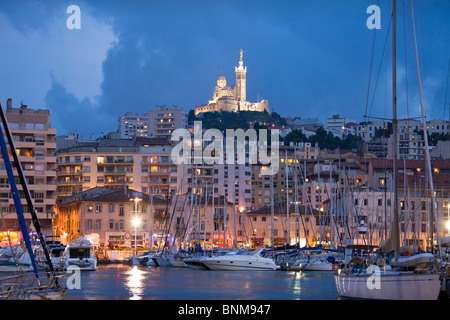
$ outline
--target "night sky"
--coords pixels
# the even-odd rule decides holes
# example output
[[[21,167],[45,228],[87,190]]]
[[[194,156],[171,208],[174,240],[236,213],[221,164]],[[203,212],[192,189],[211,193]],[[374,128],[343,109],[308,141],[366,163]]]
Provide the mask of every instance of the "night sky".
[[[239,49],[243,50],[244,64],[247,68],[247,100],[251,102],[267,99],[272,110],[286,117],[318,118],[323,121],[334,114],[364,122],[363,116],[392,117],[392,40],[390,20],[392,11],[392,1],[363,0],[313,1],[191,0],[178,1],[132,0],[39,0],[0,0],[0,99],[5,109],[7,99],[12,98],[14,108],[24,104],[34,109],[49,109],[58,135],[64,135],[76,131],[85,138],[117,130],[117,119],[127,112],[144,113],[158,105],[176,105],[188,110],[205,103],[211,98],[218,77],[223,73],[229,86],[235,84],[234,68],[238,65]],[[450,90],[448,76],[450,53],[450,0],[413,0],[425,108],[429,119],[449,119]],[[411,17],[410,0],[398,0],[397,68],[398,76],[398,117],[421,117]],[[365,12],[370,5],[379,5],[381,29],[369,29],[365,23],[372,14]],[[66,11],[71,4],[80,7],[80,29],[69,29],[66,22],[73,14]]]

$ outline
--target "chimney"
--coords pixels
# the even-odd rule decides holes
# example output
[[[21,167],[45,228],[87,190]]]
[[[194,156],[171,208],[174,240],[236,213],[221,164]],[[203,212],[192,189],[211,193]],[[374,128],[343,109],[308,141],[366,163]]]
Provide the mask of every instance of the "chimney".
[[[12,99],[10,98],[8,98],[7,103],[7,109],[11,109],[12,107]]]

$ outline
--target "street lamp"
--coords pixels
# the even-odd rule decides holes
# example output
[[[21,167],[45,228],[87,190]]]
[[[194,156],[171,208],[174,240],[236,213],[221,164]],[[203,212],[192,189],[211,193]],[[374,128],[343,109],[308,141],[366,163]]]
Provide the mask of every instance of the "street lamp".
[[[134,217],[132,221],[133,226],[134,224],[135,234],[134,232],[135,236],[135,255],[136,257],[137,243],[137,226],[140,225],[141,222],[139,218],[138,217]]]
[[[135,203],[134,219],[133,217],[132,224],[134,225],[135,231],[134,235],[135,237],[135,255],[136,257],[137,245],[137,226],[140,225],[141,222],[138,216],[138,202],[142,200],[142,199],[136,197],[133,199]]]

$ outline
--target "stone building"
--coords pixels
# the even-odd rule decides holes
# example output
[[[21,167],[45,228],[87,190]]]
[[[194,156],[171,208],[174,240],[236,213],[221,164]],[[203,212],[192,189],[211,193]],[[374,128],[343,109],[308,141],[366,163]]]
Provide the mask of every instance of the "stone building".
[[[212,99],[208,103],[208,104],[195,107],[195,115],[196,115],[206,112],[216,112],[225,111],[229,112],[248,111],[268,112],[270,114],[269,104],[267,100],[262,100],[258,102],[250,102],[246,100],[246,81],[247,67],[244,67],[242,58],[243,56],[243,52],[241,49],[240,54],[239,66],[235,67],[236,79],[236,85],[227,85],[227,81],[224,75],[220,75],[217,81],[217,86],[214,87]]]

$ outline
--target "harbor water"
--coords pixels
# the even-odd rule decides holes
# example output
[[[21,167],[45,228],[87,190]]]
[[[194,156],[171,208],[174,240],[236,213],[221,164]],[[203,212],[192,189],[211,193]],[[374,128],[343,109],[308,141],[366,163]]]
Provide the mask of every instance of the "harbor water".
[[[111,264],[107,265],[99,265],[97,271],[88,271],[80,273],[78,288],[67,289],[67,300],[188,300],[192,301],[219,300],[338,300],[338,295],[336,289],[332,272],[305,272],[283,271],[222,271],[200,270],[185,268],[144,267],[122,264]]]

